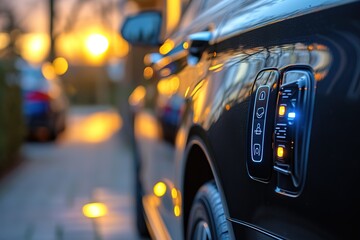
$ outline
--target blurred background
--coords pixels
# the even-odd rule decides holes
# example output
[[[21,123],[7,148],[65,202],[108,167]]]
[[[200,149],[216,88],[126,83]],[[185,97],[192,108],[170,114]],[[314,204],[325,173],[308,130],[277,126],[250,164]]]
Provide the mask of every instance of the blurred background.
[[[132,47],[122,37],[119,30],[125,17],[143,10],[156,9],[162,12],[164,21],[163,32],[167,37],[177,25],[182,12],[188,1],[178,0],[0,0],[0,239],[140,239],[134,227],[133,206],[133,155],[131,144],[131,124],[128,108],[129,97],[138,84],[150,74],[144,70],[144,57],[147,52],[159,52],[159,48]],[[135,90],[129,100],[134,102],[141,93]]]

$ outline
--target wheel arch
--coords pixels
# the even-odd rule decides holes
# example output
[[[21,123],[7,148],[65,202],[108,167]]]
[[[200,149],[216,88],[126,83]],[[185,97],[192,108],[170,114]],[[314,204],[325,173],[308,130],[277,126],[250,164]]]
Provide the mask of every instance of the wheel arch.
[[[211,148],[204,130],[199,126],[195,126],[190,130],[185,153],[185,159],[182,182],[183,202],[183,226],[184,234],[186,234],[189,216],[192,204],[193,201],[197,192],[202,185],[211,180],[214,180],[219,191],[224,209],[225,215],[227,219],[230,217],[225,196],[223,190],[218,171],[211,153]],[[234,240],[234,236],[231,224],[228,221],[228,226],[230,235]]]

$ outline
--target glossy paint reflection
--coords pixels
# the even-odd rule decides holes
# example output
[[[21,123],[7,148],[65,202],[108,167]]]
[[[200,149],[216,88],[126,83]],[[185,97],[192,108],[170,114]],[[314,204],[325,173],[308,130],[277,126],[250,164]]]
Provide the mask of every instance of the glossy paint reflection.
[[[315,43],[307,45],[298,43],[296,44],[279,46],[266,49],[250,49],[246,55],[243,51],[238,53],[232,51],[225,53],[218,54],[219,58],[214,61],[214,66],[218,66],[220,62],[226,62],[219,72],[214,70],[211,85],[207,88],[218,88],[215,97],[207,92],[212,90],[202,89],[204,95],[214,98],[213,101],[209,101],[208,107],[211,111],[209,116],[204,116],[203,124],[208,127],[220,117],[224,111],[228,110],[233,106],[246,100],[249,98],[256,74],[261,70],[267,68],[276,68],[280,69],[286,66],[293,64],[308,65],[312,67],[316,77],[316,81],[321,81],[326,75],[329,69],[331,62],[331,54],[328,47],[324,45]],[[194,106],[199,105],[199,100],[195,99]],[[206,111],[203,111],[199,114],[206,114]],[[277,83],[273,82],[268,84],[272,85]],[[194,118],[194,122],[199,119]]]
[[[135,135],[140,138],[143,139],[159,139],[162,135],[161,127],[159,125],[157,121],[153,117],[153,116],[147,113],[140,113],[135,120],[134,124],[135,126]]]

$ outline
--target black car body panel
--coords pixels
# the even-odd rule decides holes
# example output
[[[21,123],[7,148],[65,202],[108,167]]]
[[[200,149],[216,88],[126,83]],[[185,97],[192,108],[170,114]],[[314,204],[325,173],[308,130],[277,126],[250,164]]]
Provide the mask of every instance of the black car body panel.
[[[206,25],[212,25],[213,36],[207,49],[195,65],[188,65],[188,52],[186,48],[173,54],[169,54],[155,65],[155,77],[147,83],[143,106],[134,113],[134,129],[141,161],[140,177],[144,191],[144,205],[151,205],[156,214],[146,209],[147,218],[158,218],[150,223],[151,227],[162,226],[162,231],[174,239],[183,238],[193,197],[200,186],[209,179],[214,178],[221,193],[227,217],[235,238],[244,239],[288,238],[293,239],[329,239],[360,238],[357,228],[360,224],[358,217],[360,213],[358,191],[360,168],[358,151],[360,130],[358,124],[360,120],[360,5],[357,1],[240,1],[230,1],[232,5],[222,6],[214,18],[206,14],[212,11],[211,7],[194,20],[194,27],[188,26],[174,34],[175,46],[183,44],[190,33],[207,30]],[[276,155],[274,144],[274,122],[276,118],[279,88],[285,72],[289,70],[307,71],[314,84],[310,110],[304,149],[301,153],[304,164],[302,185],[295,194],[276,190],[283,187],[280,182],[283,175],[274,169]],[[272,70],[278,72],[278,76],[266,83],[271,90],[267,114],[264,156],[269,159],[264,178],[258,179],[249,172],[248,160],[251,155],[251,125],[256,88],[255,83],[256,76],[263,70]],[[154,197],[153,188],[158,181],[164,182],[168,188],[163,197]]]

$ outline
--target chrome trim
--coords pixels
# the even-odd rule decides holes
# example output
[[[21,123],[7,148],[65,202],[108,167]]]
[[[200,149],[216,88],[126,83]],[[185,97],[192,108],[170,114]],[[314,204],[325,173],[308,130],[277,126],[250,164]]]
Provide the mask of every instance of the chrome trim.
[[[148,217],[147,216],[147,221],[151,228],[151,233],[155,239],[169,240],[173,238],[171,238],[166,226],[163,221],[157,208],[156,204],[156,200],[160,200],[157,197],[153,196],[146,196],[142,199],[145,212],[145,213]]]
[[[236,224],[239,224],[252,229],[266,235],[275,239],[281,240],[285,239],[281,237],[269,232],[268,231],[258,227],[254,225],[247,222],[236,219],[230,218],[228,218],[229,221]]]

